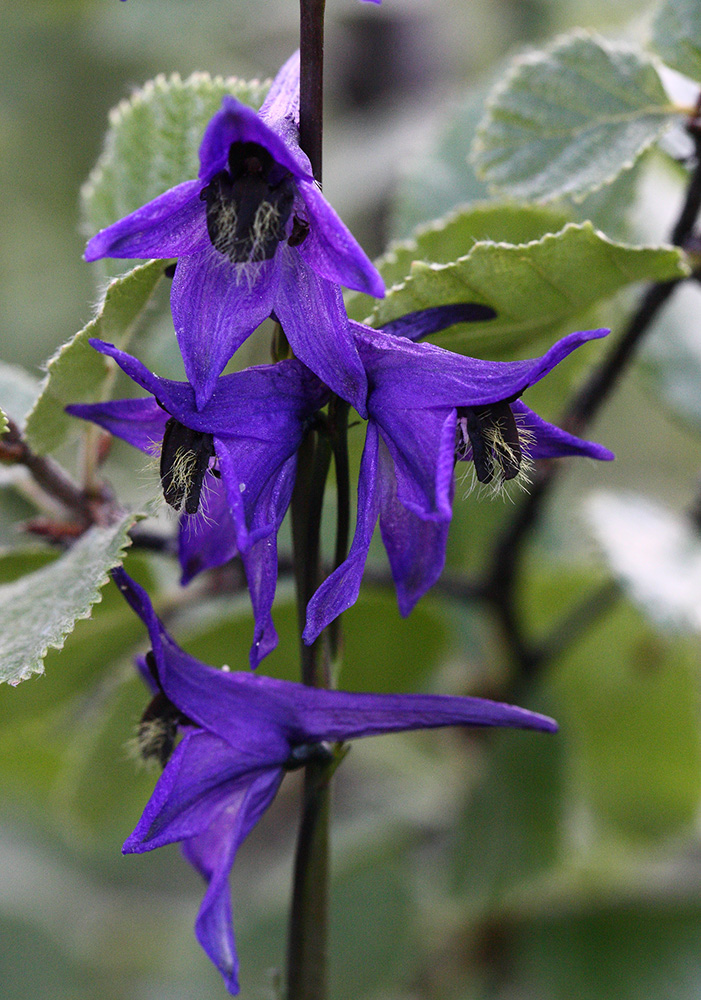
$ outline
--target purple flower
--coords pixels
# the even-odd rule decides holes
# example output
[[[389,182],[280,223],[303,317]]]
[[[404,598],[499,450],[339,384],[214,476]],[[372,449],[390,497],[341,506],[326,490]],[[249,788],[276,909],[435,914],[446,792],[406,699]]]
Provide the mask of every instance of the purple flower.
[[[310,162],[298,145],[299,99],[299,59],[296,53],[280,70],[259,113],[228,95],[207,127],[200,148],[200,177],[180,184],[91,238],[84,257],[89,261],[105,257],[130,258],[178,258],[171,296],[173,319],[188,378],[195,388],[198,409],[207,404],[219,375],[240,344],[272,313],[280,322],[295,355],[336,392],[363,413],[367,382],[348,324],[339,286],[344,285],[381,298],[384,294],[383,280],[353,237],[324,198],[312,174]]]
[[[156,616],[146,592],[119,569],[112,573],[124,596],[148,628],[152,651],[145,661],[152,670],[152,685],[159,693],[148,714],[150,724],[160,717],[164,742],[151,738],[146,743],[165,761],[172,747],[176,725],[183,728],[185,735],[169,759],[140,820],[123,849],[125,853],[140,853],[180,840],[186,858],[200,872],[208,884],[195,926],[198,941],[221,973],[230,992],[239,992],[238,971],[228,881],[238,848],[271,803],[286,771],[331,752],[323,744],[391,732],[459,725],[506,726],[553,731],[557,728],[552,719],[512,706],[474,698],[433,695],[385,695],[324,690],[247,673],[221,671],[204,664],[185,653],[174,642]]]
[[[68,406],[68,413],[93,421],[148,454],[160,454],[160,473],[166,501],[182,511],[179,547],[184,584],[202,569],[217,566],[240,553],[247,577],[256,623],[250,663],[255,667],[278,643],[271,616],[277,576],[277,532],[289,505],[295,477],[297,451],[310,419],[329,397],[328,389],[299,361],[292,359],[219,377],[208,402],[198,409],[191,384],[159,378],[133,357],[102,341],[91,340],[92,347],[114,358],[127,375],[153,395],[147,398]]]
[[[520,476],[530,461],[578,454],[608,461],[614,457],[605,447],[580,439],[543,420],[518,399],[525,390],[548,374],[561,360],[586,341],[606,335],[607,329],[572,333],[556,343],[543,357],[515,362],[496,362],[474,359],[410,340],[447,326],[447,315],[437,309],[405,317],[381,332],[353,322],[352,327],[369,382],[368,408],[369,418],[358,487],[358,511],[355,535],[347,560],[330,575],[309,602],[304,640],[309,643],[337,616],[355,602],[377,517],[396,588],[400,612],[407,616],[421,596],[435,583],[443,569],[454,493],[455,461],[472,462],[477,481],[495,486]]]

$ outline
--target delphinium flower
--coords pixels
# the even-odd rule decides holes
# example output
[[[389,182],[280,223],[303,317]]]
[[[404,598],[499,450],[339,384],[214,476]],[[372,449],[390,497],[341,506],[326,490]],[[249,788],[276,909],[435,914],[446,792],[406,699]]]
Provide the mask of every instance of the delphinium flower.
[[[113,358],[136,383],[153,395],[145,398],[68,406],[68,412],[94,422],[148,454],[160,454],[161,481],[166,502],[182,512],[179,551],[184,583],[200,570],[221,564],[239,553],[245,568],[255,619],[251,664],[255,667],[278,643],[271,616],[277,576],[277,533],[290,501],[296,471],[296,454],[309,422],[328,399],[329,391],[299,360],[291,359],[219,377],[207,405],[198,409],[191,384],[157,377],[135,358],[100,340],[91,340],[92,347]]]
[[[151,650],[140,666],[157,695],[145,715],[144,748],[158,757],[166,766],[135,830],[124,844],[124,853],[139,853],[180,841],[185,857],[201,874],[208,885],[195,924],[197,938],[233,993],[239,992],[238,971],[228,880],[237,850],[272,801],[286,771],[299,767],[315,757],[330,757],[332,750],[327,744],[385,733],[450,726],[505,726],[554,731],[557,725],[549,718],[516,707],[476,698],[433,695],[386,695],[325,690],[248,673],[220,671],[193,658],[177,646],[155,614],[147,593],[120,568],[112,572],[119,588],[148,628]],[[173,750],[177,728],[185,735]],[[163,725],[160,736],[156,733],[159,717]]]
[[[374,528],[378,520],[396,588],[400,612],[405,616],[442,573],[454,494],[456,461],[472,463],[477,481],[498,486],[520,476],[529,463],[538,459],[577,455],[606,460],[614,457],[607,448],[578,438],[541,419],[520,400],[521,393],[539,381],[579,345],[608,333],[607,329],[573,333],[561,339],[541,358],[510,362],[485,361],[455,354],[428,343],[414,343],[412,339],[433,331],[431,310],[376,330],[359,323],[351,324],[368,378],[368,423],[358,485],[358,508],[356,530],[348,558],[324,582],[309,602],[304,639],[311,643],[328,624],[356,601]]]
[[[206,129],[200,148],[200,177],[182,183],[94,236],[86,246],[86,260],[105,258],[178,258],[170,300],[174,323],[188,378],[195,388],[198,409],[207,404],[218,376],[241,343],[272,313],[280,323],[294,353],[332,389],[363,413],[367,388],[364,371],[351,336],[339,286],[344,285],[380,297],[385,293],[382,278],[321,193],[306,155],[299,147],[299,58],[297,53],[280,70],[259,113],[228,95]]]

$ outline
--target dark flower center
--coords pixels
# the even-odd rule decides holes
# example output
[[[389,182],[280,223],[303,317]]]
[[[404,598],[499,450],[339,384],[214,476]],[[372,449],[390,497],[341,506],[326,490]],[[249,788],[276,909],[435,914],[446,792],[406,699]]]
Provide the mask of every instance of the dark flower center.
[[[213,434],[196,431],[183,425],[173,417],[169,417],[165,427],[160,460],[160,473],[164,496],[167,503],[179,511],[184,509],[187,514],[196,514],[198,509],[204,478],[208,470],[210,460],[214,455]]]
[[[458,438],[455,457],[459,460],[473,459],[477,480],[488,485],[497,475],[504,481],[512,480],[518,475],[522,460],[522,452],[517,425],[509,403],[504,401],[480,407],[458,407]]]
[[[137,742],[140,755],[144,760],[157,759],[162,767],[166,766],[175,746],[178,726],[185,725],[193,725],[192,721],[179,710],[167,697],[163,692],[159,691],[148,704],[139,722],[137,734]],[[150,671],[157,683],[159,683],[157,670],[153,650],[146,653],[146,661]]]
[[[274,256],[278,243],[285,239],[285,230],[291,214],[294,200],[294,188],[291,175],[275,161],[266,148],[254,142],[236,142],[229,148],[228,169],[220,171],[200,193],[200,199],[206,202],[206,219],[209,236],[214,248],[235,263],[269,260]]]

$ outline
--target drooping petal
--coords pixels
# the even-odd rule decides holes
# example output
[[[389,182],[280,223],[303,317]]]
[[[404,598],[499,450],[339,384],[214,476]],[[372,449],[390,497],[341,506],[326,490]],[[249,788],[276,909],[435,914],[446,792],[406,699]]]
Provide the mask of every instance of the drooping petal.
[[[353,236],[323,195],[317,184],[312,180],[299,180],[298,189],[307,209],[310,232],[298,249],[300,254],[319,275],[336,284],[363,292],[378,298],[384,297],[385,291],[383,279]]]
[[[519,433],[523,432],[525,436],[524,448],[533,460],[571,456],[583,456],[605,461],[615,459],[614,455],[610,450],[599,444],[579,438],[544,420],[519,400],[510,405],[516,419]]]
[[[308,603],[305,629],[303,635],[304,643],[311,644],[327,625],[355,603],[357,599],[369,548],[379,512],[378,467],[379,438],[376,426],[371,422],[367,425],[366,439],[359,474],[357,516],[354,538],[347,558],[321,585]]]
[[[123,846],[123,853],[141,853],[171,843],[197,836],[205,831],[218,811],[224,808],[232,795],[249,784],[251,778],[261,773],[260,767],[251,766],[251,760],[245,753],[235,754],[229,744],[217,736],[203,730],[193,730],[185,735],[168,762],[136,827]]]
[[[208,884],[195,925],[195,930],[198,941],[222,975],[230,994],[239,993],[238,964],[233,927],[229,883],[229,877],[238,848],[273,800],[284,774],[282,769],[261,772],[247,785],[230,796],[226,804],[206,830],[198,836],[185,841],[182,846],[184,856],[197,869]]]
[[[272,607],[276,590],[278,561],[277,548],[277,535],[276,531],[257,541],[242,557],[254,614],[254,637],[249,656],[251,669],[256,669],[262,660],[278,646],[278,636],[272,618]]]
[[[223,565],[237,555],[236,527],[231,514],[225,488],[221,479],[210,474],[205,476],[198,514],[181,516],[179,524],[178,554],[182,572],[180,583],[184,586],[202,571]]]
[[[174,258],[200,251],[210,244],[207,232],[205,210],[198,196],[202,185],[199,180],[190,180],[180,184],[98,233],[88,243],[84,255],[86,261],[94,261],[106,257],[127,259],[150,258]]]
[[[277,531],[288,506],[294,482],[294,469],[295,457],[289,460],[292,465],[292,475],[271,480],[267,502],[260,505],[266,508],[252,528],[265,527],[263,537],[253,543],[241,556],[253,609],[255,625],[249,663],[253,669],[277,646],[278,638],[272,619],[272,610],[277,580]],[[179,532],[179,557],[182,569],[181,584],[186,585],[198,572],[222,565],[239,554],[237,539],[239,534],[222,479],[211,476],[206,477],[207,491],[203,493],[202,509],[194,516],[181,516]],[[249,540],[252,535],[246,531],[246,536]]]
[[[131,605],[148,625],[163,690],[170,700],[193,721],[229,745],[232,756],[224,771],[227,777],[246,770],[250,773],[284,766],[292,748],[306,743],[341,740],[413,729],[459,725],[512,726],[553,731],[557,727],[552,719],[515,707],[481,699],[435,695],[391,695],[361,694],[313,688],[301,684],[248,673],[218,671],[186,655],[169,637],[155,615],[145,592],[120,569],[113,574]]]
[[[456,427],[456,410],[430,409],[418,411],[403,407],[398,398],[393,406],[388,406],[389,401],[386,394],[377,406],[374,395],[370,400],[371,418],[378,424],[382,438],[393,459],[399,501],[421,519],[439,521],[449,521],[452,515],[453,479]]]
[[[187,376],[195,391],[198,409],[202,409],[210,399],[219,376],[237,349],[271,313],[277,289],[279,271],[274,260],[242,265],[233,264],[210,245],[207,250],[179,261],[171,294],[171,304],[175,328]]]
[[[417,602],[438,579],[444,567],[449,526],[449,520],[430,520],[422,519],[404,505],[398,498],[394,463],[382,441],[380,447],[380,528],[395,584],[400,613],[405,617],[409,614]],[[449,500],[452,500],[453,487],[452,461]]]
[[[277,260],[280,264],[280,283],[275,302],[275,312],[296,356],[331,389],[354,406],[362,416],[366,415],[367,382],[365,372],[352,337],[339,287],[320,277],[304,262],[295,249],[285,246],[278,250]]]
[[[407,314],[382,326],[382,332],[395,337],[403,337],[415,341],[460,323],[486,321],[495,318],[497,314],[491,307],[477,303],[459,303],[451,305],[432,307]]]
[[[159,453],[166,423],[169,416],[158,404],[153,397],[138,399],[130,399],[91,404],[73,404],[66,407],[66,411],[72,415],[95,422],[106,430],[144,452],[153,455]]]
[[[572,333],[558,341],[543,357],[513,362],[495,362],[458,355],[428,343],[413,343],[405,338],[395,338],[360,324],[353,324],[352,329],[372,387],[373,405],[378,408],[384,404],[388,410],[394,407],[399,386],[404,388],[404,407],[416,409],[445,406],[455,407],[485,405],[504,400],[512,400],[541,379],[569,354],[587,341],[605,336],[609,331],[604,329]]]
[[[308,157],[298,148],[287,144],[281,135],[262,119],[256,111],[227,94],[223,99],[221,110],[215,114],[209,123],[203,137],[200,149],[200,186],[208,184],[214,175],[227,168],[230,147],[235,143],[255,143],[265,148],[282,168],[297,178],[312,178]]]
[[[264,438],[244,437],[215,438],[215,446],[231,512],[236,525],[238,546],[242,553],[247,552],[256,541],[278,528],[290,501],[295,472],[295,452],[301,440],[301,432],[293,438],[270,441]]]

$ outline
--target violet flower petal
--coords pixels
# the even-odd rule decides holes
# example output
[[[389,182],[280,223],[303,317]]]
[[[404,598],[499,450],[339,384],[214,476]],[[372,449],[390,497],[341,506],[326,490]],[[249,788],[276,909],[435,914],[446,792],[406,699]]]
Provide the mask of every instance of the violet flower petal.
[[[449,520],[429,520],[419,517],[398,498],[394,464],[385,446],[380,444],[380,527],[396,590],[400,614],[405,617],[409,614],[417,602],[438,580],[444,568],[449,527]],[[448,499],[452,502],[454,485],[451,466],[450,490]]]
[[[358,498],[356,528],[348,557],[319,587],[308,603],[303,640],[306,644],[311,644],[329,623],[354,604],[358,596],[368,552],[379,513],[378,468],[379,437],[376,425],[370,421],[367,427],[365,444],[362,456],[358,482]]]
[[[308,159],[299,147],[287,143],[272,126],[275,122],[269,117],[270,125],[252,108],[242,103],[232,96],[226,95],[223,99],[221,109],[213,117],[206,128],[200,148],[200,186],[207,185],[215,174],[227,168],[230,146],[235,143],[253,142],[267,149],[278,165],[298,179],[311,179],[313,175]]]
[[[300,63],[300,54],[298,49],[283,65],[278,72],[259,111],[260,118],[280,135],[288,146],[299,149]]]
[[[441,406],[478,406],[515,398],[546,375],[570,353],[586,342],[606,336],[609,331],[604,329],[576,332],[562,338],[543,357],[513,362],[486,361],[455,354],[429,343],[414,344],[406,338],[396,338],[353,322],[351,326],[372,387],[373,404],[376,408],[384,404],[388,413],[395,408],[398,390],[404,386],[404,406],[413,409]]]
[[[87,244],[84,256],[86,261],[91,262],[105,257],[133,259],[161,258],[168,259],[198,252],[211,245],[207,231],[205,214],[199,196],[202,184],[196,180],[189,180],[178,185],[95,235]]]
[[[456,429],[456,409],[429,409],[418,411],[402,407],[398,400],[394,408],[388,409],[386,396],[380,408],[375,406],[375,399],[371,397],[371,419],[378,424],[382,438],[394,461],[398,498],[411,511],[426,520],[449,521],[452,515],[452,507]]]
[[[570,456],[583,456],[605,461],[614,460],[615,454],[600,444],[579,438],[544,420],[520,400],[516,400],[511,405],[519,430],[523,430],[529,439],[525,444],[525,448],[530,458],[534,460]]]
[[[228,743],[203,729],[196,729],[187,733],[172,754],[136,827],[123,846],[123,853],[140,853],[201,834],[208,828],[214,814],[226,806],[232,794],[248,785],[251,779],[251,763],[244,752],[236,755]]]
[[[181,259],[176,270],[171,296],[173,320],[187,376],[195,391],[198,409],[202,409],[210,399],[222,371],[237,349],[272,311],[279,278],[279,270],[274,261],[265,261],[246,265],[234,264],[210,246],[201,253]]]
[[[365,372],[349,329],[348,320],[339,287],[322,278],[304,262],[295,249],[284,246],[277,251],[280,262],[280,284],[275,304],[275,312],[296,356],[336,393],[351,403],[362,416],[366,415],[367,382]]]
[[[182,572],[180,583],[185,586],[201,571],[223,565],[238,554],[236,526],[230,510],[224,484],[221,479],[209,474],[204,479],[201,497],[201,507],[197,514],[180,518],[178,540],[178,554]]]
[[[237,777],[247,757],[251,773],[285,765],[291,748],[313,742],[338,741],[412,729],[435,728],[454,725],[509,726],[555,731],[557,727],[552,719],[520,708],[483,699],[442,695],[388,695],[327,690],[249,673],[221,671],[202,663],[179,649],[157,618],[146,592],[119,567],[112,573],[120,589],[147,626],[163,690],[173,703],[194,722],[229,744],[232,756],[226,770],[227,780]]]
[[[309,214],[310,230],[305,240],[299,247],[299,253],[318,274],[330,281],[378,298],[385,297],[384,280],[348,229],[324,197],[315,181],[299,180],[297,186]]]
[[[491,307],[477,303],[458,303],[453,305],[438,306],[416,311],[384,324],[381,328],[383,333],[396,337],[405,337],[413,341],[417,341],[424,337],[444,330],[456,324],[468,322],[482,322],[496,318],[497,313]]]
[[[95,422],[106,430],[147,454],[159,455],[168,414],[157,404],[156,399],[152,398],[132,399],[91,404],[72,404],[66,407],[66,413]]]
[[[246,575],[254,616],[254,636],[249,655],[250,669],[256,669],[262,660],[278,646],[278,636],[272,618],[272,608],[276,589],[278,560],[276,531],[255,542],[248,552],[241,554]]]
[[[200,873],[208,884],[195,924],[196,937],[207,955],[223,976],[227,989],[234,994],[239,993],[238,964],[233,927],[230,896],[229,877],[238,848],[273,800],[284,775],[283,769],[262,772],[246,786],[233,794],[223,809],[204,833],[183,842],[182,848],[184,856]]]

